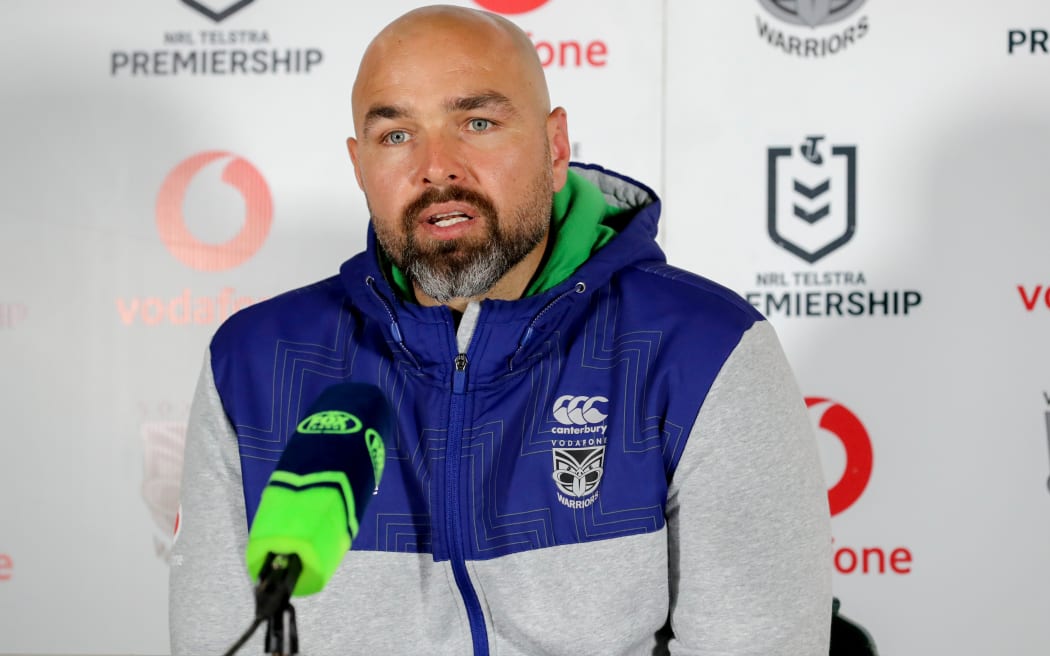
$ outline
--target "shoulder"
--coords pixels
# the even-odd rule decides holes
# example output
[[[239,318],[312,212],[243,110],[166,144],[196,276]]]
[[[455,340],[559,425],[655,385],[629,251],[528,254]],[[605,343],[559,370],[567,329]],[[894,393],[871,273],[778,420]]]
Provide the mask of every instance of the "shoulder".
[[[337,275],[305,286],[291,290],[249,306],[232,315],[218,328],[211,342],[213,356],[230,352],[244,346],[282,339],[305,338],[327,319],[340,312],[347,302]]]
[[[625,296],[636,296],[679,321],[699,322],[709,327],[721,326],[732,331],[741,333],[757,322],[764,321],[763,315],[734,291],[707,278],[662,262],[637,263],[623,271],[621,279]]]

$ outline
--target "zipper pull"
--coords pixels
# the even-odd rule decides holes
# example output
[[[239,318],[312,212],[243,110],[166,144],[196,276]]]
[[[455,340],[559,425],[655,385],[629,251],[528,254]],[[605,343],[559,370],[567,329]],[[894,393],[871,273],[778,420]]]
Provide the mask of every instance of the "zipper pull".
[[[465,389],[466,370],[468,362],[466,355],[461,353],[456,356],[454,363],[455,370],[453,376],[453,391],[456,393],[463,393]]]

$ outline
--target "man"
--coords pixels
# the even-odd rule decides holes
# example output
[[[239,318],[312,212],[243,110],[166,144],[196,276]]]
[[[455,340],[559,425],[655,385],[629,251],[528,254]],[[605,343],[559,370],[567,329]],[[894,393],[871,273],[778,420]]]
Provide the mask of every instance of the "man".
[[[502,17],[461,8],[427,7],[408,13],[382,30],[363,57],[351,97],[356,137],[348,140],[350,158],[372,215],[368,250],[345,263],[337,276],[249,308],[231,318],[216,334],[199,384],[188,432],[180,530],[171,577],[171,627],[174,654],[220,652],[244,630],[253,611],[243,558],[247,531],[269,473],[305,407],[327,386],[344,379],[377,384],[398,412],[380,489],[366,510],[352,548],[323,592],[296,601],[302,648],[308,654],[827,654],[831,611],[829,517],[812,430],[796,385],[772,329],[750,306],[723,287],[667,265],[654,239],[660,205],[649,188],[596,166],[570,166],[566,112],[551,107],[540,63],[526,34]]]

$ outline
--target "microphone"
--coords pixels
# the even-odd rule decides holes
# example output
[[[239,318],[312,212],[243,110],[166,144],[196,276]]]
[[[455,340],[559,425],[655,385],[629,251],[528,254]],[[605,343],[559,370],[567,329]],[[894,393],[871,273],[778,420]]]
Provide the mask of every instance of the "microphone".
[[[358,532],[359,521],[367,504],[378,488],[385,462],[384,436],[390,435],[394,426],[393,412],[383,393],[375,385],[347,382],[327,387],[297,426],[264,490],[250,530],[246,552],[246,562],[253,581],[258,581],[256,592],[257,617],[268,616],[288,600],[289,595],[301,596],[320,591],[334,573]]]

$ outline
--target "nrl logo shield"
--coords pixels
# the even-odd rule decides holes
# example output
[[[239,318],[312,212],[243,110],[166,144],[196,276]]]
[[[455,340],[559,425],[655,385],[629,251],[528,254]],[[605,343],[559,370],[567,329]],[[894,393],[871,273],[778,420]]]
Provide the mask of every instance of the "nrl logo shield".
[[[220,22],[226,18],[242,9],[253,2],[255,0],[238,0],[233,2],[221,0],[182,0],[183,3],[216,22]]]
[[[554,471],[553,478],[559,491],[574,499],[585,497],[595,491],[602,477],[604,463],[605,445],[596,447],[584,448],[553,448]]]
[[[829,145],[822,143],[824,136],[808,136],[796,151],[791,147],[772,147],[768,149],[768,233],[774,243],[812,264],[847,243],[854,234],[856,223],[856,145]]]
[[[812,28],[840,21],[852,14],[864,4],[865,0],[759,0],[763,7],[770,13],[784,21],[790,23],[808,26]]]

